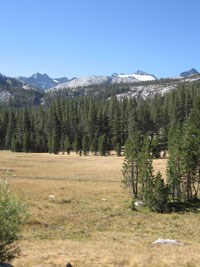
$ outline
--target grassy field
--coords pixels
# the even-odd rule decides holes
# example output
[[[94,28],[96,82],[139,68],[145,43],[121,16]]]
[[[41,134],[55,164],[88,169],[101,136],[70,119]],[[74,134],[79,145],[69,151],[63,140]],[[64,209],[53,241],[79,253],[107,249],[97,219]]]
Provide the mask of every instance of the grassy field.
[[[121,168],[123,159],[115,156],[103,157],[88,156],[80,157],[74,154],[69,156],[65,155],[35,154],[15,153],[0,151],[0,170],[1,176],[10,176],[11,191],[28,204],[31,215],[23,230],[23,239],[19,242],[22,252],[21,257],[13,262],[14,267],[42,267],[65,266],[67,262],[71,262],[74,267],[104,267],[121,266],[134,267],[144,266],[150,267],[179,266],[196,267],[200,265],[200,213],[159,214],[151,213],[144,209],[133,212],[130,208],[130,194],[121,187]],[[184,242],[184,246],[154,246],[150,243],[159,238],[175,239]],[[158,160],[153,162],[155,170],[159,170],[165,175],[166,160]],[[54,199],[48,197],[54,195]]]

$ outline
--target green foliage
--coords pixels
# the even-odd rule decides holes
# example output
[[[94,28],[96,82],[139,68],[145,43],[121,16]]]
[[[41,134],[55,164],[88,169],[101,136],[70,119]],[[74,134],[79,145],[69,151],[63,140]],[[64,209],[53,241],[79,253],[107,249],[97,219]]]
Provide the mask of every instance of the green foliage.
[[[81,136],[78,134],[76,134],[74,139],[73,148],[78,155],[78,151],[79,153],[80,154],[82,150],[82,143]]]
[[[83,138],[82,142],[83,150],[83,154],[84,156],[88,155],[89,151],[89,147],[90,149],[89,144],[89,139],[87,135],[84,135]]]
[[[153,139],[151,144],[152,148],[152,154],[153,158],[158,158],[156,159],[160,158],[161,146],[159,141],[159,137],[158,135],[154,138]]]
[[[169,185],[170,194],[172,199],[172,201],[182,201],[182,191],[181,187],[183,175],[184,165],[183,167],[182,148],[182,136],[183,134],[179,124],[170,129],[169,136],[169,142],[168,149],[169,155],[167,163],[167,181]]]
[[[94,155],[97,155],[98,149],[98,138],[96,137],[95,136],[91,143],[90,147],[90,151],[94,153]]]
[[[139,176],[140,189],[139,198],[143,200],[147,206],[151,207],[151,202],[153,191],[153,178],[154,178],[153,174],[152,159],[151,152],[150,141],[148,137],[144,137],[143,142],[141,146],[141,150],[138,154],[139,166],[138,170]]]
[[[19,255],[20,250],[16,242],[16,241],[20,239],[20,234],[21,228],[23,223],[27,217],[27,210],[25,206],[20,202],[16,199],[14,195],[10,193],[9,188],[8,181],[5,179],[1,179],[0,182],[0,261],[4,261],[8,260],[8,261],[14,258]]]
[[[134,89],[131,84],[99,85],[91,86],[84,88],[78,88],[72,92],[68,90],[59,91],[46,94],[31,90],[24,91],[16,81],[0,76],[0,91],[8,90],[12,97],[7,104],[0,105],[0,149],[10,149],[14,151],[59,153],[60,150],[69,153],[73,148],[77,153],[87,155],[90,151],[95,155],[106,155],[115,148],[117,155],[121,155],[121,147],[125,147],[125,159],[123,165],[123,182],[125,186],[130,186],[134,196],[145,200],[146,204],[151,206],[154,200],[151,193],[155,190],[162,191],[162,179],[153,177],[152,158],[159,158],[161,150],[168,151],[169,155],[167,166],[167,182],[169,186],[169,203],[188,202],[199,198],[200,192],[200,82],[180,83],[177,89],[163,95],[158,94],[150,98],[123,98],[119,100],[115,95],[127,92]],[[153,85],[170,85],[171,80],[162,80],[149,83]],[[42,105],[37,106],[43,97]],[[158,183],[160,189],[155,188]]]
[[[139,168],[139,158],[138,156],[141,148],[140,147],[141,139],[140,141],[140,136],[138,132],[134,132],[132,136],[127,139],[125,146],[125,150],[124,154],[125,158],[123,163],[122,170],[123,177],[122,182],[125,186],[126,187],[130,187],[132,190],[133,197],[136,198],[138,197],[138,188]]]
[[[145,99],[139,98],[124,98],[119,101],[114,95],[117,93],[121,93],[129,91],[131,85],[119,85],[91,86],[87,88],[78,88],[75,92],[63,91],[47,94],[41,93],[39,97],[43,98],[43,105],[37,106],[40,101],[33,107],[34,100],[33,91],[18,90],[18,101],[15,97],[17,91],[9,89],[14,96],[7,105],[0,105],[0,149],[11,149],[14,151],[43,152],[57,153],[64,150],[64,139],[67,134],[77,154],[82,148],[83,136],[88,136],[90,146],[89,150],[97,155],[99,138],[104,135],[106,136],[106,153],[114,149],[119,150],[119,145],[124,146],[127,139],[136,131],[140,132],[144,136],[146,135],[150,137],[153,147],[153,157],[158,158],[161,150],[167,150],[169,130],[179,124],[183,126],[190,113],[199,94],[200,82],[190,84],[182,84],[178,86],[178,89],[162,96],[158,94],[154,97]],[[156,81],[155,84],[169,83],[169,81]],[[196,117],[198,122],[199,113],[197,113]],[[36,90],[35,95],[40,94]],[[25,98],[29,95],[28,100]]]
[[[23,136],[23,142],[22,140],[23,144],[23,151],[26,152],[30,152],[31,147],[30,134],[26,129],[25,132]]]
[[[56,154],[58,154],[60,150],[60,143],[59,132],[57,128],[54,128],[52,134],[50,138],[50,144],[49,148],[51,153]]]
[[[199,197],[200,190],[200,141],[200,125],[199,121],[200,113],[200,101],[198,98],[190,115],[181,129],[177,126],[172,129],[170,133],[169,140],[169,155],[167,173],[169,186],[173,202],[174,201],[180,201],[184,202],[187,201],[191,201]]]
[[[98,150],[101,156],[105,156],[108,150],[107,138],[105,134],[101,136],[100,135],[98,142]]]
[[[149,206],[152,211],[157,211],[155,212],[163,213],[169,211],[169,204],[168,206],[169,200],[169,190],[168,185],[165,184],[164,179],[162,179],[162,176],[160,172],[158,172],[155,177],[153,181],[153,187],[150,204]]]
[[[125,151],[125,157],[122,168],[123,180],[122,179],[123,184],[127,187],[132,187],[133,199],[141,199],[150,210],[162,213],[168,211],[168,186],[164,182],[160,173],[158,173],[154,178],[153,172],[151,150],[150,141],[148,137],[144,137],[141,144],[141,138],[137,132],[126,142]],[[132,204],[132,208],[135,209],[134,202],[133,200]]]
[[[70,140],[68,136],[66,136],[64,140],[64,151],[66,151],[69,156],[71,149],[71,147]]]
[[[115,150],[117,154],[117,156],[121,156],[121,144],[119,143],[117,143],[115,149]]]

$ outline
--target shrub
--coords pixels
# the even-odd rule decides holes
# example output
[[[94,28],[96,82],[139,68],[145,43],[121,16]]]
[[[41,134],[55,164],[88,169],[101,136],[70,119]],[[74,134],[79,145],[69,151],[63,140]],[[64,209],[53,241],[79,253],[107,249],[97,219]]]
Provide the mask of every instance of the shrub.
[[[21,235],[20,236],[21,227],[27,217],[27,209],[24,204],[17,200],[15,196],[9,192],[9,184],[7,179],[0,179],[0,261],[9,261],[18,256],[20,251],[16,241],[20,239]]]
[[[157,212],[162,213],[169,211],[168,203],[169,199],[168,200],[169,192],[168,185],[165,184],[161,174],[162,173],[158,172],[155,177],[154,182],[153,190],[150,205],[150,209]]]

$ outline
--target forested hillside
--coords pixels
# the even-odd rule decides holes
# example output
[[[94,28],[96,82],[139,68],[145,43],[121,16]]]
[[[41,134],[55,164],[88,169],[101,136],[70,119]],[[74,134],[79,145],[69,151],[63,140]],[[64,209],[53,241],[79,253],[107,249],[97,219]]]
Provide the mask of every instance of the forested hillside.
[[[44,93],[36,89],[30,85],[23,83],[16,79],[7,77],[0,74],[0,104],[3,105],[7,105],[5,106],[20,108],[26,106],[35,106],[41,104],[43,97],[44,97]]]

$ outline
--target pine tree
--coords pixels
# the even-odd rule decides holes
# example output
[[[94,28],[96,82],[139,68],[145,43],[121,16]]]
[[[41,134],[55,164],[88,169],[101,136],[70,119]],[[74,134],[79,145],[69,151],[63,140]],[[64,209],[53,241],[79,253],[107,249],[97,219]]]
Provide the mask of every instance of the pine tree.
[[[100,135],[98,142],[98,150],[101,156],[105,156],[108,150],[107,147],[107,139],[105,134],[101,136]]]
[[[12,136],[13,136],[15,128],[15,117],[13,112],[11,111],[9,112],[8,121],[8,125],[6,131],[5,145],[5,149],[10,149],[11,147]]]
[[[66,135],[64,142],[64,151],[66,151],[68,155],[69,155],[71,151],[71,147],[70,140],[68,135]]]
[[[14,136],[12,139],[12,151],[18,152],[22,152],[23,151],[23,147],[21,138],[18,136]]]
[[[83,150],[83,154],[84,156],[88,155],[89,151],[89,146],[90,148],[89,143],[89,139],[87,135],[84,135],[83,137],[82,144]]]
[[[134,132],[139,130],[138,111],[137,113],[137,102],[135,98],[134,99],[130,99],[129,102],[129,109],[128,126],[128,136],[132,136],[132,135]]]
[[[30,134],[28,130],[25,130],[25,132],[23,136],[23,151],[26,152],[30,152],[31,146],[30,138]]]
[[[151,141],[152,150],[152,154],[153,158],[158,158],[156,159],[160,158],[161,146],[160,147],[159,137],[157,134],[155,137],[154,135],[152,142]]]
[[[125,157],[122,168],[123,179],[122,182],[125,186],[125,187],[129,187],[132,189],[132,193],[134,198],[138,198],[138,188],[139,168],[139,159],[138,155],[140,151],[141,147],[141,143],[140,136],[138,132],[134,132],[132,136],[128,138],[128,139],[125,144],[125,150],[124,155]]]
[[[95,103],[93,99],[90,99],[89,102],[88,113],[88,117],[86,123],[86,132],[88,136],[88,142],[90,142],[91,143],[94,138],[95,135],[97,130],[97,113]]]
[[[138,156],[139,162],[139,174],[140,192],[139,197],[145,202],[147,206],[151,207],[151,204],[153,196],[153,178],[154,178],[153,174],[152,159],[151,152],[150,141],[148,137],[144,137],[143,143],[141,149]]]
[[[60,147],[60,152],[61,150],[63,155],[65,151],[64,146],[64,142],[65,138],[64,133],[61,134]]]
[[[95,136],[92,141],[90,147],[91,152],[93,152],[96,157],[98,150],[98,140],[97,136]]]
[[[184,201],[189,201],[193,199],[193,193],[195,186],[196,180],[195,173],[196,175],[197,161],[197,157],[199,156],[197,152],[199,146],[196,141],[196,138],[194,138],[193,133],[193,129],[189,127],[191,126],[187,123],[184,128],[183,138],[182,145],[181,150],[182,148],[182,155],[181,153],[182,159],[183,168],[182,187]]]
[[[157,212],[162,213],[167,212],[169,209],[168,205],[169,201],[169,190],[168,185],[166,185],[162,176],[160,172],[158,172],[155,177],[153,181],[153,192],[150,205],[150,209]]]
[[[51,144],[51,152],[55,154],[58,154],[60,149],[60,143],[58,130],[55,128],[54,127],[52,135],[51,139],[52,137]]]
[[[76,133],[73,144],[73,148],[75,151],[77,155],[78,153],[81,154],[82,148],[82,142],[80,133]]]
[[[182,182],[184,168],[183,164],[182,149],[182,131],[179,124],[177,124],[176,127],[172,128],[169,134],[169,140],[168,149],[169,155],[167,163],[167,179],[169,186],[170,194],[172,198],[173,201],[181,201],[182,199]]]
[[[182,153],[184,167],[183,186],[184,192],[184,196],[185,200],[189,201],[193,199],[198,197],[198,195],[200,187],[200,141],[199,143],[200,137],[200,124],[199,120],[200,114],[200,99],[197,99],[197,100],[191,113],[183,128],[184,132],[183,136]]]
[[[51,155],[52,151],[52,134],[49,134],[48,137],[48,151]]]
[[[115,150],[117,154],[117,156],[121,156],[121,144],[119,141],[116,145]]]

